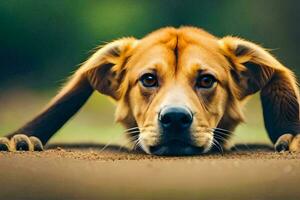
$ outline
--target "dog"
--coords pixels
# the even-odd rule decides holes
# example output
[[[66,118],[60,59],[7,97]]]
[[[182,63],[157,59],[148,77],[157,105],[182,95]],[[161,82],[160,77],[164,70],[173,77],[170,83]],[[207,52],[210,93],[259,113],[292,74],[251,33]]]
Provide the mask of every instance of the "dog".
[[[55,132],[59,129],[80,109],[95,90],[114,99],[116,103],[116,121],[122,124],[126,129],[127,136],[146,153],[157,155],[192,155],[206,153],[216,147],[227,148],[229,140],[237,125],[244,121],[242,110],[248,99],[256,93],[260,92],[266,130],[277,151],[285,151],[300,152],[299,90],[294,73],[272,56],[268,51],[256,44],[240,38],[229,36],[219,38],[199,28],[191,27],[183,27],[177,28],[167,27],[155,31],[141,39],[136,39],[132,37],[121,38],[105,45],[97,50],[74,74],[63,88],[44,110],[32,120],[16,131],[0,139],[0,150],[15,151],[21,150],[40,151]]]

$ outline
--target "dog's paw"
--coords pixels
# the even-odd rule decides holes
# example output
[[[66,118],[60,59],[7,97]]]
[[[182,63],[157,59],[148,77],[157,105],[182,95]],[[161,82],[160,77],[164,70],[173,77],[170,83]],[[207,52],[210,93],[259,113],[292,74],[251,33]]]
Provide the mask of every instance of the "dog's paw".
[[[23,134],[15,134],[10,140],[4,137],[2,138],[0,138],[0,151],[41,151],[43,150],[43,146],[41,142],[37,137],[31,136],[29,137]]]
[[[288,151],[295,153],[300,153],[300,134],[298,134],[295,136],[294,136],[291,134],[285,134],[278,138],[278,139],[276,143],[275,144],[275,150],[279,152]]]
[[[11,151],[10,147],[10,143],[9,139],[5,138],[7,137],[3,137],[1,138],[0,139],[0,151]]]

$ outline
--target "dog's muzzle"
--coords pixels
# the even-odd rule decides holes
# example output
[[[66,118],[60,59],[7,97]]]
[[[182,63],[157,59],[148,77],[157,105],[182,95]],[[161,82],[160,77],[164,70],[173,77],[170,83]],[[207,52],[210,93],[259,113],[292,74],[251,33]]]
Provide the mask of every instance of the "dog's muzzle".
[[[167,106],[162,108],[159,114],[158,118],[158,122],[160,129],[161,136],[159,144],[150,147],[150,153],[157,155],[190,155],[202,153],[203,149],[192,145],[190,129],[193,122],[193,114],[187,107],[181,106]]]

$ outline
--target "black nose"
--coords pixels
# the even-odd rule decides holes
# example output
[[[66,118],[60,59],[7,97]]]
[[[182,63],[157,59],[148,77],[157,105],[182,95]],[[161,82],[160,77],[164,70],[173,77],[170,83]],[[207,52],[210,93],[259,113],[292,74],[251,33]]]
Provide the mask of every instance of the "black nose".
[[[192,114],[187,108],[183,107],[168,106],[168,107],[163,108],[160,112],[159,117],[159,121],[162,127],[163,128],[167,129],[169,128],[182,129],[186,129],[190,127],[192,123],[193,119],[193,115]]]

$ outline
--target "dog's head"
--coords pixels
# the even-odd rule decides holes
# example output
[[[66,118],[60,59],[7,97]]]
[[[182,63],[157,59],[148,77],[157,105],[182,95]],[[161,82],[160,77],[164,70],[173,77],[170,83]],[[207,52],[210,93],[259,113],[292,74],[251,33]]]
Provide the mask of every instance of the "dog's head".
[[[288,80],[292,78],[292,73],[284,67],[266,51],[257,45],[241,39],[232,37],[218,38],[200,29],[188,27],[178,28],[165,28],[154,32],[142,39],[138,40],[134,38],[124,38],[108,44],[99,50],[75,73],[74,77],[60,94],[56,98],[58,103],[54,103],[52,107],[59,105],[63,102],[72,101],[77,96],[83,96],[78,100],[78,104],[66,104],[71,116],[91,93],[89,87],[113,98],[117,103],[116,120],[124,125],[127,129],[127,135],[145,151],[152,154],[165,155],[189,155],[208,151],[214,143],[214,134],[217,128],[221,128],[227,124],[237,124],[243,120],[241,109],[246,97],[264,88],[264,92],[270,99],[269,90],[278,90],[283,91],[287,89],[292,93],[297,90],[295,83]],[[295,92],[291,101],[295,101],[299,93]],[[62,123],[68,118],[61,119]],[[277,109],[272,108],[270,113]],[[89,86],[83,87],[87,82]],[[270,85],[275,87],[265,87]],[[273,116],[266,119],[272,119]],[[276,111],[273,115],[277,115]]]

